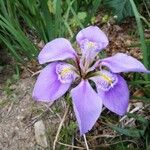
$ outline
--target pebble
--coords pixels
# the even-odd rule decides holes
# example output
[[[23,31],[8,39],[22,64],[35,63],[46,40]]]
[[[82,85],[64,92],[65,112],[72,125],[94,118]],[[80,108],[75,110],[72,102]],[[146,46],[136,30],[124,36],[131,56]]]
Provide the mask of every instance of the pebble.
[[[47,148],[48,146],[46,135],[45,128],[45,126],[42,120],[37,121],[34,125],[35,135],[35,137],[37,144],[44,148]]]

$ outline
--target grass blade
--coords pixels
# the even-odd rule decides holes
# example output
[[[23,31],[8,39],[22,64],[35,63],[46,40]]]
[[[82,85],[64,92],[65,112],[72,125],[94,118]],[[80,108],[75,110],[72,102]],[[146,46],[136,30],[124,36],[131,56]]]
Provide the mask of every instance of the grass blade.
[[[148,69],[149,66],[149,61],[148,57],[149,59],[148,55],[149,57],[148,49],[147,49],[145,41],[143,28],[140,16],[141,16],[138,11],[136,6],[134,2],[134,0],[130,0],[131,5],[134,13],[137,24],[138,30],[140,37],[141,47],[143,54],[144,59],[143,60],[144,64],[148,70],[149,68]],[[145,74],[145,78],[146,80],[150,80],[150,76],[147,74]]]

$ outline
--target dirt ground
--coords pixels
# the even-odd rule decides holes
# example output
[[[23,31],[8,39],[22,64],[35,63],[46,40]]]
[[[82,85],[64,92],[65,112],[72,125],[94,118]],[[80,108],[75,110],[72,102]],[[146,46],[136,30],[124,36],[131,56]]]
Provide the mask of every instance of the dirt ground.
[[[45,131],[47,135],[48,147],[47,147],[49,150],[49,145],[51,145],[54,139],[55,138],[50,136],[55,136],[58,124],[59,124],[61,116],[57,113],[57,116],[49,106],[50,104],[43,104],[35,102],[32,98],[32,92],[35,80],[34,77],[26,77],[28,78],[21,79],[15,83],[14,83],[9,87],[10,93],[6,93],[8,89],[1,91],[0,95],[0,150],[32,150],[36,149],[41,150],[46,149],[37,144],[37,143],[35,139],[35,134],[34,123],[38,121],[38,120],[42,120],[44,123],[46,129]],[[62,107],[63,109],[63,102],[58,102],[58,107]],[[4,90],[6,85],[4,83],[0,85]],[[55,107],[57,106],[57,102],[56,101]],[[60,111],[60,115],[63,113],[61,112]]]
[[[33,79],[27,78],[29,79],[23,79],[11,87],[10,87],[13,91],[12,95],[7,96],[4,91],[0,100],[1,105],[0,114],[0,149],[3,150],[9,150],[7,149],[16,150],[20,150],[33,149],[35,145],[34,133],[31,125],[29,128],[25,122],[26,120],[31,118],[31,110],[34,103],[34,102],[31,98],[31,89],[33,86]],[[3,102],[3,107],[2,105]]]

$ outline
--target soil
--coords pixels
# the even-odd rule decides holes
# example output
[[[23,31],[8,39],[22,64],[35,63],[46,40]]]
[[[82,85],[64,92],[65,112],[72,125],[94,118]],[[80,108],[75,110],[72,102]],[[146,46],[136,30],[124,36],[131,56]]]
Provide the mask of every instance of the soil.
[[[57,127],[60,121],[60,118],[52,111],[53,107],[52,105],[52,109],[48,107],[52,104],[44,104],[38,103],[33,100],[31,95],[35,81],[35,77],[31,77],[29,74],[30,77],[29,77],[21,79],[9,86],[9,93],[7,88],[5,88],[6,84],[6,83],[1,84],[3,91],[0,91],[0,124],[0,150],[32,150],[36,149],[41,150],[45,149],[43,148],[36,143],[34,129],[34,123],[39,120],[43,120],[44,123],[46,127],[46,133],[52,132],[51,133],[52,137],[48,135],[48,145],[51,145],[53,141],[53,137],[56,133]],[[60,108],[59,107],[63,108],[62,104],[63,103],[58,101],[58,106],[56,101],[55,106],[56,107]],[[61,113],[60,115],[64,113],[60,112]],[[11,78],[9,77],[7,76],[7,78]]]
[[[31,126],[27,128],[27,124],[25,122],[26,119],[30,119],[31,117],[31,110],[34,103],[34,102],[31,98],[31,89],[33,86],[34,80],[29,78],[25,79],[22,79],[17,82],[19,83],[14,84],[10,87],[13,92],[8,96],[6,95],[6,91],[2,91],[2,96],[0,100],[0,108],[1,106],[0,112],[1,116],[0,117],[0,149],[3,150],[9,150],[7,149],[15,150],[19,150],[34,149],[35,144],[34,133]]]

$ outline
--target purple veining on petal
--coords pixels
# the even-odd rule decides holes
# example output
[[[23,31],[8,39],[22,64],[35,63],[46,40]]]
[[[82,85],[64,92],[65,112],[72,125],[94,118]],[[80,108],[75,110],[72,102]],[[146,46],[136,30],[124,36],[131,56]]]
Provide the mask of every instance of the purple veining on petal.
[[[99,95],[103,102],[104,106],[108,108],[111,111],[117,114],[122,116],[123,115],[126,113],[129,101],[129,92],[128,87],[126,82],[120,75],[109,72],[104,71],[102,72],[106,75],[105,76],[104,78],[100,75],[101,76],[97,76],[90,78],[90,79],[94,81],[96,85],[97,91]],[[104,79],[107,75],[111,80],[114,80],[112,84],[110,85],[107,79]]]
[[[96,87],[101,89],[99,90],[108,91],[115,86],[118,81],[117,75],[106,70],[102,70],[100,71],[99,71],[97,76],[91,77],[91,78],[98,86]]]
[[[88,68],[94,60],[95,56],[103,49],[108,45],[108,39],[107,37],[102,30],[101,30],[96,26],[90,26],[86,28],[81,30],[78,34],[77,33],[76,39],[81,48],[82,54],[82,58],[80,59],[85,60],[85,63],[82,64],[85,64],[85,70],[89,69]]]
[[[65,63],[62,62],[60,63],[56,66],[56,72],[58,76],[58,80],[59,78],[60,82],[65,83],[69,83],[73,81],[74,81],[74,80],[76,77],[76,75],[74,71],[74,67],[72,65]]]
[[[54,62],[56,63],[51,63],[44,68],[39,75],[34,87],[33,92],[33,98],[38,101],[48,102],[53,101],[64,95],[69,88],[72,82],[71,81],[66,83],[62,83],[58,78],[58,76],[56,72],[56,66],[60,63],[58,62]]]
[[[87,40],[90,42],[97,43],[99,48],[100,48],[99,50],[103,49],[104,48],[108,45],[108,39],[104,32],[101,30],[96,26],[90,26],[88,27],[83,29],[77,34],[76,39],[79,45],[82,46],[86,39]]]
[[[101,99],[102,99],[104,106],[108,108],[111,111],[121,116],[125,114],[127,112],[127,108],[129,103],[129,90],[126,82],[120,75],[116,74],[118,79],[118,82],[108,91],[104,91],[99,88],[98,92]],[[97,83],[96,86],[99,86]]]
[[[90,41],[87,39],[86,39],[82,41],[81,48],[83,51],[83,53],[85,53],[89,51],[99,52],[98,51],[100,50],[98,49],[102,49],[101,48],[100,44],[99,44],[95,42]]]

